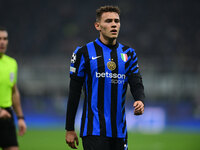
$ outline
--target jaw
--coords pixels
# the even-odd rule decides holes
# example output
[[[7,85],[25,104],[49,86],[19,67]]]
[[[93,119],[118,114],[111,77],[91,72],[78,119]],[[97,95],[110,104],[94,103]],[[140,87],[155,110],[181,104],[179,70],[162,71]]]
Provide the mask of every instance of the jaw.
[[[6,49],[2,48],[0,48],[0,54],[4,54],[6,51]]]
[[[104,44],[109,45],[115,45],[117,37],[118,36],[110,36],[102,34],[100,34],[100,39]]]

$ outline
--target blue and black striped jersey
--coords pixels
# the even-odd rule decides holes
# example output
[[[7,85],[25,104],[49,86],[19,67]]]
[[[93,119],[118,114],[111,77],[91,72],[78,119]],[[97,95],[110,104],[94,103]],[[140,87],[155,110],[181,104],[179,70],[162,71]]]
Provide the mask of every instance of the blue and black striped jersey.
[[[78,47],[74,52],[72,56],[70,70],[70,77],[76,80],[84,81],[83,88],[84,86],[85,98],[83,108],[82,118],[81,125],[80,136],[95,135],[100,135],[110,137],[126,138],[127,132],[125,112],[125,99],[128,82],[129,77],[134,74],[139,74],[139,69],[135,50],[127,46],[125,46],[119,43],[112,47],[104,45],[98,38],[94,41],[89,43],[82,47]]]

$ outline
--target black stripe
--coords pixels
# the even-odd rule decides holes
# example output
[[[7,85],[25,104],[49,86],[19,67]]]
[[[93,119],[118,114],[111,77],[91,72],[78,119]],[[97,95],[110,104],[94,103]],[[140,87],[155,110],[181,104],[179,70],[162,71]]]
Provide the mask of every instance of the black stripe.
[[[137,56],[135,55],[133,59],[133,62],[135,60]]]
[[[123,99],[126,94],[127,87],[127,83],[124,83],[123,87],[123,91],[122,98]]]
[[[117,137],[117,132],[116,119],[117,115],[116,117],[117,109],[117,102],[118,88],[118,84],[112,84],[111,87],[111,117],[112,133],[112,137]],[[111,72],[114,73],[118,74],[118,63],[117,50],[115,49],[114,48],[111,52],[111,60],[113,60],[116,64],[116,69]]]
[[[126,94],[126,91],[124,91],[122,95],[122,98],[124,98]]]
[[[136,68],[131,71],[134,72],[139,68],[137,66]]]
[[[135,66],[136,66],[138,62],[137,61],[131,65],[130,70]],[[135,72],[138,68],[139,67],[135,67],[131,72]]]
[[[131,60],[131,59],[129,59],[125,64],[125,68],[126,70],[129,65]]]
[[[125,64],[125,69],[127,69],[128,65],[129,67],[130,62],[132,59],[133,52],[128,51],[127,54],[128,58],[130,55],[131,57]]]
[[[126,89],[127,87],[127,83],[123,84],[123,89]]]
[[[124,116],[125,112],[125,106],[122,111],[122,116]]]
[[[127,53],[128,57],[132,55],[134,55],[132,54],[134,53],[129,50]]]
[[[122,48],[123,52],[127,50],[129,47],[127,46],[125,46]]]
[[[87,94],[85,86],[84,88],[85,96],[83,108],[83,112],[81,124],[80,135],[82,138],[84,129],[85,125],[86,114],[87,100]]]
[[[99,118],[100,126],[100,135],[106,136],[104,135],[106,135],[106,126],[104,112],[104,90],[105,78],[98,78],[98,101],[97,105]],[[103,51],[102,47],[100,47],[95,41],[94,44],[96,52],[96,56],[101,56],[101,57],[97,59],[98,72],[100,73],[105,72],[105,67],[104,62]]]
[[[92,135],[93,131],[93,119],[94,113],[93,115],[92,107],[91,102],[92,104],[91,100],[92,102],[92,78],[90,66],[89,55],[87,50],[88,60],[86,66],[87,66],[86,71],[88,75],[88,79],[87,83],[88,87],[88,118],[87,131],[87,135]]]
[[[124,134],[126,126],[126,121],[125,119],[124,125],[122,131]]]
[[[125,100],[123,100],[122,103],[121,107],[122,105],[122,109],[125,104]]]
[[[131,65],[130,70],[135,66],[137,65],[138,61],[135,62]],[[138,68],[137,66],[136,68]]]
[[[123,87],[122,100],[123,98],[122,105],[121,104],[122,108],[124,107],[125,109],[124,104],[125,106],[125,97],[127,88],[127,84],[126,82],[123,86]],[[121,115],[124,116],[124,114]]]

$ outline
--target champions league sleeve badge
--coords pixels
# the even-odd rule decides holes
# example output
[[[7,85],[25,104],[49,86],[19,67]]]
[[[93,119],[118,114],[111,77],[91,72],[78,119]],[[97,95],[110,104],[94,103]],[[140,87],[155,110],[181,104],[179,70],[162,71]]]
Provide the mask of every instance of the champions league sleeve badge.
[[[71,63],[75,63],[76,59],[76,55],[77,54],[73,53],[71,59]]]

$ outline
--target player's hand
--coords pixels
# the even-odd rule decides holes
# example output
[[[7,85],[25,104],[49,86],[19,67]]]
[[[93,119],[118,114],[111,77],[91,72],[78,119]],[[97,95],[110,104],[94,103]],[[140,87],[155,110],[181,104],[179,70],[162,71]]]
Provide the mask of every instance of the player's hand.
[[[78,138],[76,132],[74,131],[66,131],[66,137],[65,138],[66,142],[71,148],[76,149],[78,148],[76,146],[77,145],[78,147],[79,143]],[[76,145],[75,145],[75,141],[76,143]]]
[[[144,105],[142,101],[135,101],[133,105],[135,109],[134,110],[134,114],[137,115],[142,115],[144,112]]]
[[[24,119],[19,119],[18,121],[19,135],[22,136],[25,134],[27,127],[25,122]]]
[[[11,118],[11,114],[6,110],[5,109],[1,109],[0,116],[0,118],[6,119]]]

